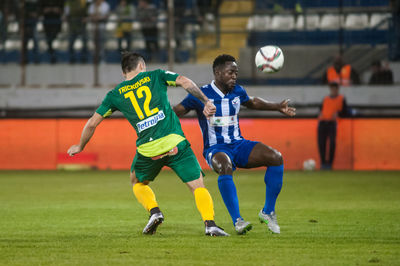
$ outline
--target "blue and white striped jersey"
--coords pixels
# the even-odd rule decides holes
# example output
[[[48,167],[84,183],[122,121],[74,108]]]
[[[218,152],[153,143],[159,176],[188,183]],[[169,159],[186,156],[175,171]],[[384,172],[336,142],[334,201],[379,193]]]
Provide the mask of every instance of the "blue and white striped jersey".
[[[239,124],[238,114],[242,103],[248,102],[249,98],[244,88],[238,85],[235,85],[234,89],[225,95],[217,88],[213,80],[212,83],[204,86],[201,89],[206,96],[211,100],[216,107],[216,113],[212,118],[208,119],[203,115],[204,104],[198,99],[190,94],[180,103],[185,107],[186,110],[196,110],[200,126],[203,134],[204,150],[216,144],[233,143],[238,140],[242,140]]]

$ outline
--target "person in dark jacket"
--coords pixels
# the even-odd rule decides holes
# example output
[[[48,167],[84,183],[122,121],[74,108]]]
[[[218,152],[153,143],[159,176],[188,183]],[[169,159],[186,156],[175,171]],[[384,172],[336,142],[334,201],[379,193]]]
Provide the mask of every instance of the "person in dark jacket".
[[[372,62],[371,66],[372,72],[369,82],[370,85],[390,85],[394,83],[393,78],[393,74],[391,70],[387,67],[383,67],[380,61],[376,60],[377,61]]]
[[[337,118],[346,116],[347,112],[347,106],[345,97],[339,93],[339,84],[335,83],[329,83],[330,95],[326,96],[323,100],[319,116],[318,133],[318,143],[321,165],[321,170],[331,170],[334,159],[336,144]],[[329,150],[327,154],[326,146],[329,139]]]
[[[41,8],[43,15],[43,24],[46,37],[46,40],[51,63],[56,63],[57,60],[53,46],[53,42],[61,30],[62,21],[61,18],[63,14],[64,0],[42,0]]]

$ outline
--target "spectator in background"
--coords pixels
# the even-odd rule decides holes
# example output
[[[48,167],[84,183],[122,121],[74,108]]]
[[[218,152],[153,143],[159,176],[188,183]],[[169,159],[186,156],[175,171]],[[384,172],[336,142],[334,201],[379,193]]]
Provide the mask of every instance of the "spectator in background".
[[[10,10],[10,4],[12,3],[11,0],[2,0],[4,1],[0,1],[0,60],[3,60],[3,54],[5,50],[5,42],[7,38],[7,34],[8,18]]]
[[[197,0],[197,4],[200,12],[203,17],[204,17],[205,14],[210,12],[217,15],[218,11],[220,4],[221,6],[222,0]]]
[[[118,5],[120,1],[121,0],[106,0],[110,7],[110,10],[114,11]]]
[[[8,0],[5,0],[0,2],[0,45],[3,45],[6,39],[7,35],[7,23],[8,5]]]
[[[372,62],[371,66],[372,74],[370,78],[369,83],[371,85],[390,85],[394,83],[393,80],[393,74],[391,70],[390,70],[388,66],[382,67],[381,61],[377,60],[373,62]]]
[[[318,143],[321,165],[321,170],[331,170],[334,159],[336,145],[336,141],[337,121],[338,116],[342,117],[347,114],[347,106],[345,98],[343,95],[339,94],[339,83],[330,83],[329,86],[330,91],[330,95],[325,97],[323,100],[319,116],[318,133]],[[326,148],[326,144],[329,139],[329,150],[327,155]]]
[[[116,36],[118,40],[118,47],[119,51],[122,51],[122,40],[125,39],[127,44],[125,49],[129,51],[131,48],[131,38],[132,24],[132,20],[136,15],[136,10],[134,6],[128,3],[127,4],[127,0],[122,0],[116,8],[115,12],[118,18],[118,23],[116,31]]]
[[[43,13],[43,23],[44,29],[46,36],[46,40],[48,48],[48,52],[50,56],[50,63],[56,63],[57,59],[56,58],[55,52],[53,48],[53,42],[61,30],[61,26],[62,22],[61,18],[63,14],[64,0],[42,0],[41,9]]]
[[[166,2],[169,0],[164,1],[166,0],[152,0],[151,3],[158,9],[165,9],[168,3]]]
[[[400,1],[398,0],[390,0],[390,5],[392,12],[392,17],[389,25],[390,25],[389,44],[389,59],[395,61],[399,61],[400,59]]]
[[[350,64],[345,64],[341,55],[339,55],[335,57],[335,58],[332,66],[327,69],[323,76],[322,80],[324,84],[332,83],[336,83],[342,86],[359,85],[360,83],[360,79],[358,74]]]
[[[69,30],[69,56],[70,56],[69,60],[72,64],[76,62],[76,52],[74,48],[74,44],[78,37],[80,37],[82,41],[82,45],[80,61],[83,62],[87,62],[88,58],[87,35],[86,25],[87,17],[87,4],[86,0],[66,0],[65,11],[65,15],[68,22]]]
[[[23,46],[23,54],[22,58],[23,63],[29,63],[28,48],[28,43],[31,38],[33,42],[33,59],[35,63],[39,63],[38,44],[37,34],[36,27],[39,15],[40,6],[39,5],[39,0],[25,0],[24,9],[22,10],[23,14],[22,15],[24,19],[24,24],[22,40]]]
[[[174,0],[174,5],[175,11],[174,9],[175,14],[179,14],[180,15],[175,15],[174,22],[175,22],[174,27],[175,31],[174,34],[176,45],[176,54],[175,56],[178,62],[180,61],[179,54],[177,52],[181,46],[184,36],[185,26],[187,22],[186,20],[187,6],[187,1],[185,0]]]
[[[285,10],[293,10],[295,14],[303,13],[302,2],[301,0],[287,0],[283,1],[279,0],[265,0],[261,1],[256,1],[255,6],[256,10],[270,10],[274,12],[275,13],[280,13],[284,11]]]
[[[4,1],[5,2],[0,2],[0,40],[2,43],[5,38],[7,29],[6,26],[6,22],[5,17],[7,6],[6,2]]]
[[[6,41],[8,37],[8,29],[9,21],[16,21],[17,19],[18,2],[17,2],[13,0],[1,0],[0,3],[0,61],[4,61],[5,57],[3,57],[6,49],[5,48]]]
[[[110,11],[110,7],[108,3],[104,0],[95,0],[89,7],[88,13],[91,22],[94,23],[94,40],[96,48],[95,61],[100,62],[105,55],[104,47],[105,37],[105,25],[107,21]]]
[[[189,36],[188,35],[191,30],[186,27],[190,25],[193,26],[193,25],[200,24],[203,19],[200,14],[199,6],[197,5],[196,1],[188,0],[174,0],[175,10],[175,14],[180,14],[175,16],[174,21],[175,19],[175,30],[174,34],[176,43],[175,56],[177,62],[181,62],[184,61],[181,54],[179,50],[182,48],[184,48],[185,40],[188,40]]]
[[[158,53],[159,48],[158,43],[158,31],[157,27],[158,11],[156,7],[148,0],[139,0],[137,12],[139,21],[141,22],[141,27],[143,36],[144,36],[146,48],[146,54],[149,61],[153,61],[155,59],[154,55]]]

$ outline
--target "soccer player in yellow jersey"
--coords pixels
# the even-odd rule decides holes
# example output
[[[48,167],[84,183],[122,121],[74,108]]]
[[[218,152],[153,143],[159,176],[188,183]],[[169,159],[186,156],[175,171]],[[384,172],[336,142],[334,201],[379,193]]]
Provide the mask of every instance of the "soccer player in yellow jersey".
[[[216,225],[214,221],[214,215],[213,202],[211,196],[203,183],[203,173],[197,160],[181,128],[179,120],[171,108],[167,95],[167,86],[180,86],[204,103],[204,116],[209,117],[215,113],[215,106],[201,91],[195,83],[186,77],[165,70],[146,71],[146,65],[143,57],[136,53],[128,52],[123,54],[121,62],[122,69],[125,80],[108,93],[100,106],[86,124],[83,130],[79,144],[71,146],[67,153],[72,156],[82,151],[93,135],[97,126],[107,117],[118,109],[131,124],[138,136],[136,143],[137,151],[131,167],[131,178],[134,194],[143,207],[150,212],[150,218],[142,234],[154,234],[158,226],[163,222],[164,218],[149,183],[154,180],[164,165],[172,168],[175,172],[194,194],[196,205],[205,224],[205,234],[213,236],[227,236],[229,235]]]

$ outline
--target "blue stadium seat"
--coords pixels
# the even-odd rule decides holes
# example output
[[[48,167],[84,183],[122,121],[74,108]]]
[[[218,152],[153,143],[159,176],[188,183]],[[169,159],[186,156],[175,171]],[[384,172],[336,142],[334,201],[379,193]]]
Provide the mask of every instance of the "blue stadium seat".
[[[265,45],[266,43],[280,45],[323,45],[338,44],[340,40],[340,31],[322,31],[316,30],[318,31],[271,32],[250,32],[248,40],[248,45],[258,47]],[[386,30],[351,30],[343,32],[343,43],[348,46],[354,44],[366,44],[375,45],[387,43],[388,33]]]
[[[273,9],[274,4],[278,4],[282,6],[286,9],[293,9],[298,2],[303,8],[336,8],[340,6],[340,0],[328,0],[330,1],[322,0],[287,0],[283,1],[273,0],[257,0],[255,6],[257,10],[264,9]],[[389,6],[389,0],[343,0],[343,7],[382,7]]]

